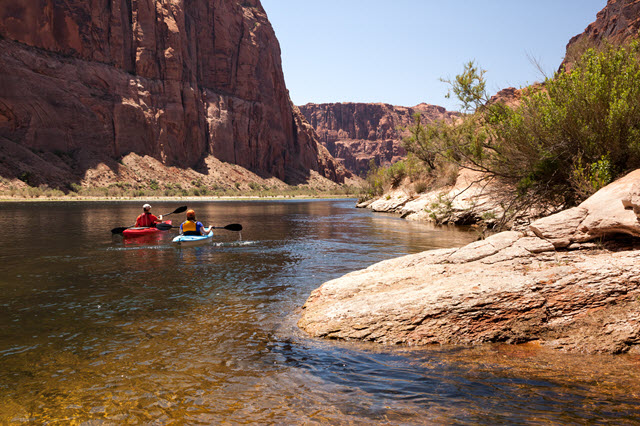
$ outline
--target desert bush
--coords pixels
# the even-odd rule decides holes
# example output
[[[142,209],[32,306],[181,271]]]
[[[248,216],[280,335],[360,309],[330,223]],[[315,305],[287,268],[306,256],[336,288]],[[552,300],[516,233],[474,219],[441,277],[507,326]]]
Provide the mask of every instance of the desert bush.
[[[363,199],[369,198],[373,198],[381,195],[384,191],[385,176],[384,169],[377,166],[375,160],[371,159],[369,165],[369,170],[366,176],[365,181],[366,182],[362,191],[364,194]]]
[[[407,168],[404,160],[401,160],[389,166],[385,171],[385,180],[394,188],[398,186],[407,175]]]
[[[559,72],[552,78],[546,79],[542,87],[525,90],[517,106],[511,107],[499,102],[486,103],[487,97],[484,88],[484,72],[471,63],[467,64],[461,77],[452,82],[453,92],[471,112],[454,124],[439,122],[424,126],[427,137],[419,143],[407,144],[406,148],[422,159],[432,152],[458,165],[487,173],[512,185],[517,191],[515,196],[532,200],[543,200],[558,205],[572,206],[579,202],[620,175],[640,166],[640,48],[637,40],[621,46],[604,45],[597,49],[588,48],[568,71]]]
[[[497,137],[490,144],[497,154],[490,157],[489,165],[496,173],[505,175],[515,182],[520,193],[528,193],[548,198],[556,198],[563,203],[572,205],[590,195],[619,175],[640,166],[640,49],[637,41],[618,48],[607,44],[599,50],[589,48],[569,71],[561,73],[545,82],[545,89],[524,97],[520,106],[513,109],[506,108],[489,122]]]
[[[69,186],[71,191],[72,191],[79,194],[82,190],[83,189],[81,185],[77,183],[71,183]]]
[[[424,181],[414,182],[414,191],[419,194],[422,193],[426,192],[428,188],[428,184]]]

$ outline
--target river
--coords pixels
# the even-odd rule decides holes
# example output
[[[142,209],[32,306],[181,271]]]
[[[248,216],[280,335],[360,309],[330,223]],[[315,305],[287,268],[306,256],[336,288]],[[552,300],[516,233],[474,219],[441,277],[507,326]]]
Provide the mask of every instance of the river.
[[[171,245],[172,231],[136,240],[111,235],[110,228],[129,225],[141,211],[141,202],[0,203],[0,333],[0,424],[372,424],[639,424],[640,420],[640,356],[601,356],[559,353],[532,346],[485,345],[474,347],[387,347],[363,343],[312,340],[296,327],[299,311],[312,290],[324,282],[385,259],[432,249],[459,246],[477,239],[475,232],[451,228],[436,228],[354,208],[354,200],[321,200],[313,201],[279,201],[153,202],[153,212],[160,215],[187,203],[206,225],[243,224],[242,233],[219,230],[211,245],[180,249]],[[182,214],[170,216],[177,225],[184,219]]]

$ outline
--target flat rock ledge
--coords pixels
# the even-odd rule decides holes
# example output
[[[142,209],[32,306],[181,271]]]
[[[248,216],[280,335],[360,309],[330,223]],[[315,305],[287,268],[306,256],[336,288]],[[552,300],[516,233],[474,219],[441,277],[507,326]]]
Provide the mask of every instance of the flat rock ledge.
[[[387,344],[426,345],[431,344],[476,344],[492,342],[518,343],[535,342],[557,349],[595,353],[640,352],[640,244],[635,237],[640,236],[640,169],[606,187],[577,207],[534,222],[526,232],[511,231],[500,233],[460,248],[435,250],[384,261],[325,283],[311,293],[303,308],[299,326],[313,337],[366,340]]]

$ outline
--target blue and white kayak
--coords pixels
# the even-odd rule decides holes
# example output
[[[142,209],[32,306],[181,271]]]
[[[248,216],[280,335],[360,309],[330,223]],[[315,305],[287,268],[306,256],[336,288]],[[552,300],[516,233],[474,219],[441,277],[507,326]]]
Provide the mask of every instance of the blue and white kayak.
[[[177,245],[182,246],[192,246],[205,244],[212,241],[213,235],[213,231],[210,231],[208,234],[199,236],[197,235],[180,235],[173,238],[172,242]]]

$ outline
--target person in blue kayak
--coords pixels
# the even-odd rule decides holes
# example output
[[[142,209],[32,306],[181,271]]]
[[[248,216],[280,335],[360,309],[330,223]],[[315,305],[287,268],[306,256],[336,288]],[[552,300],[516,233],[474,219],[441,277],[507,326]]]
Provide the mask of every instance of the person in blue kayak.
[[[180,225],[180,233],[183,235],[205,235],[209,233],[212,227],[206,228],[201,222],[196,220],[196,215],[194,210],[188,210],[186,213],[187,220]]]
[[[162,214],[158,217],[151,213],[151,205],[147,204],[143,204],[143,213],[137,217],[135,227],[155,227],[156,223],[162,222]]]

